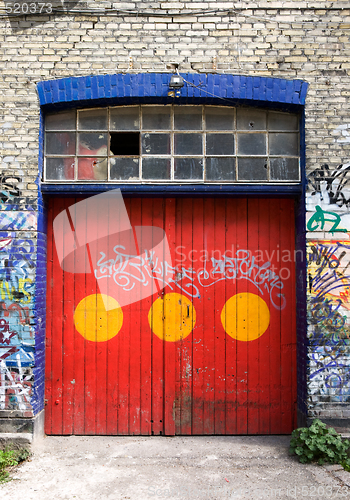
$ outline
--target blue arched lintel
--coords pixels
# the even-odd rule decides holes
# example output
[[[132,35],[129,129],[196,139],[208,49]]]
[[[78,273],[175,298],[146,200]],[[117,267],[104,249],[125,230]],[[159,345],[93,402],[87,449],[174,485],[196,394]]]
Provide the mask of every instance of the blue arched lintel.
[[[304,105],[307,93],[308,83],[301,80],[290,80],[278,78],[227,74],[207,74],[185,73],[181,74],[185,81],[184,86],[180,90],[178,97],[171,96],[169,85],[171,73],[153,73],[123,74],[118,74],[74,77],[38,82],[37,87],[40,105],[46,109],[55,109],[73,107],[85,107],[109,105],[119,105],[155,103],[160,104],[198,104],[233,105],[242,104],[292,110]]]

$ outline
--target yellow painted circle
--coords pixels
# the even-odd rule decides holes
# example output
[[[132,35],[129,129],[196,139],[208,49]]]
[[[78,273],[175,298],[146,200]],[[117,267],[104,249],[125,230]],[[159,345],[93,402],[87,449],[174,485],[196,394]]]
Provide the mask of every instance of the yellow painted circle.
[[[74,323],[77,330],[86,340],[97,342],[102,342],[107,341],[116,336],[121,328],[123,321],[123,312],[118,302],[113,297],[100,294],[94,294],[86,297],[80,301],[75,310],[74,319]]]
[[[257,295],[252,293],[240,293],[229,298],[222,309],[221,316],[221,321],[226,333],[236,340],[245,341],[251,341],[260,337],[268,328],[270,320],[270,311],[265,301]]]
[[[149,311],[148,320],[153,333],[163,340],[171,342],[175,342],[186,338],[192,331],[195,325],[196,319],[196,311],[191,301],[186,297],[177,293],[170,293],[157,299],[152,305]]]

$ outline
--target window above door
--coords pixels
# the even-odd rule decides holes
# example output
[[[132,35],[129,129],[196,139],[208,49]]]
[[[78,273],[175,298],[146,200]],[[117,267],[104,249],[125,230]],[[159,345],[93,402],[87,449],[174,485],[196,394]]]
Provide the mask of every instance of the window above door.
[[[129,183],[148,184],[158,183],[162,184],[265,183],[298,183],[300,179],[299,115],[293,113],[249,107],[239,107],[196,105],[138,105],[71,110],[45,114],[45,154],[44,183],[99,183],[122,184]]]

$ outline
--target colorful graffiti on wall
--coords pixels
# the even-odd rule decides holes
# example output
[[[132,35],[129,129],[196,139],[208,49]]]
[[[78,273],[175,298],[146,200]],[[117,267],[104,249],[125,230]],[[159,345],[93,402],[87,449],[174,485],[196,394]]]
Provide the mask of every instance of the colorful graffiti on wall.
[[[12,205],[6,204],[6,210],[0,212],[0,381],[0,410],[20,410],[24,412],[31,411],[31,401],[33,377],[32,370],[34,363],[34,348],[35,342],[33,314],[35,281],[35,250],[36,244],[31,231],[36,230],[36,216],[34,211],[20,211],[18,206],[13,205],[14,210],[7,209]],[[0,183],[3,202],[14,196],[19,196],[19,191],[12,185],[7,185],[1,176]]]
[[[350,163],[337,166],[333,171],[326,164],[309,174],[309,190],[307,194],[308,268],[308,327],[310,365],[309,386],[312,404],[327,402],[346,403],[350,402],[350,373],[348,368],[350,359],[350,195],[349,175]]]
[[[0,378],[1,382],[0,391],[0,410],[21,410],[24,412],[31,412],[31,402],[33,379],[32,368],[22,366],[19,355],[17,355],[17,367],[8,366],[4,360],[0,360]]]

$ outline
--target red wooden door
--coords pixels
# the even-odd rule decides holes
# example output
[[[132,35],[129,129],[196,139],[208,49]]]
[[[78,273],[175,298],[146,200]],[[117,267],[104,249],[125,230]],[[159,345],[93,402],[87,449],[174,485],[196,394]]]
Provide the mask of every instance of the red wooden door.
[[[68,242],[53,239],[53,219],[69,207],[73,211],[78,199],[52,199],[49,207],[46,377],[46,434],[150,435],[155,434],[261,434],[290,433],[295,426],[296,412],[296,356],[294,254],[294,201],[286,199],[148,199],[124,199],[132,231],[106,243],[120,258],[104,262],[102,256],[92,250],[71,260],[69,270],[61,269],[59,258]],[[146,252],[135,228],[151,226],[164,230],[171,255]],[[101,221],[115,217],[108,210],[98,215]],[[130,249],[136,240],[136,253],[147,258],[135,257]],[[95,272],[84,272],[84,258]],[[71,219],[63,231],[74,231]],[[87,216],[82,229],[88,231],[89,220]],[[101,226],[95,221],[96,240]],[[131,258],[138,259],[138,264],[131,264]]]

